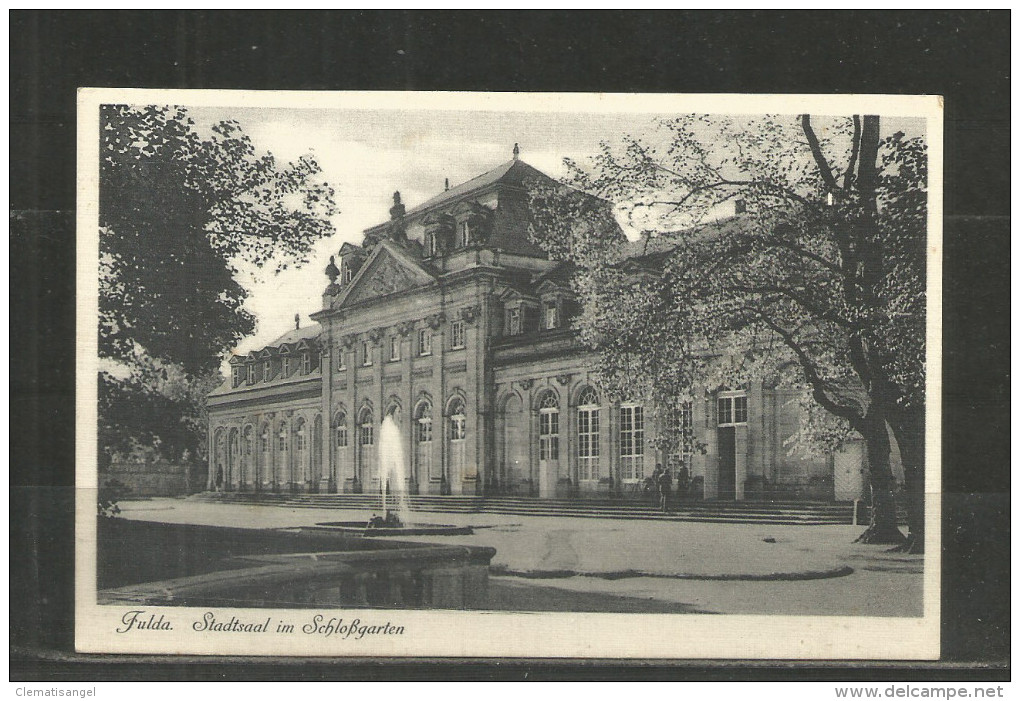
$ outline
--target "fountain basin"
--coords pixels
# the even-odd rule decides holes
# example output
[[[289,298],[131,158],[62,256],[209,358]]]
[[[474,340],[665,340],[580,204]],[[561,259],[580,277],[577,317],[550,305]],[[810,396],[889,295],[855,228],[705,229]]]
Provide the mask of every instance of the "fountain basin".
[[[406,524],[395,527],[384,526],[378,527],[368,527],[368,522],[362,521],[347,521],[345,522],[325,522],[310,526],[304,526],[301,530],[338,532],[347,535],[355,535],[369,537],[402,536],[433,535],[472,535],[473,529],[469,526],[460,526],[437,524]]]
[[[252,529],[131,521],[123,519],[99,519],[97,557],[98,603],[103,604],[133,604],[204,607],[321,608],[326,607],[479,609],[487,606],[488,569],[495,550],[489,547],[413,543],[352,537],[351,533],[286,529]]]

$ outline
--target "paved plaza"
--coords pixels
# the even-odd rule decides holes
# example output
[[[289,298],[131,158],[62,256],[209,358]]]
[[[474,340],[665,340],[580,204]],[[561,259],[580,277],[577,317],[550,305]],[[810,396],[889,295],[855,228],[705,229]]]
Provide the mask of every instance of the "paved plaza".
[[[491,609],[526,610],[880,616],[918,616],[922,614],[923,556],[886,552],[888,547],[852,543],[863,527],[731,524],[489,514],[449,514],[417,512],[412,515],[416,523],[472,525],[474,534],[461,536],[401,536],[403,541],[490,546],[497,550],[491,565],[490,599]],[[372,513],[356,510],[227,504],[170,498],[121,502],[123,519],[254,528],[280,528],[309,526],[323,522],[366,520]]]

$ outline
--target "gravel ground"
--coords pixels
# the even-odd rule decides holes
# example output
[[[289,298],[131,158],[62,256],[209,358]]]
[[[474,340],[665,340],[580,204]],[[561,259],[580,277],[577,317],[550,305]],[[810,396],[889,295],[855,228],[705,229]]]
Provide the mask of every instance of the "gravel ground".
[[[414,513],[415,522],[471,525],[474,535],[400,537],[404,541],[494,546],[491,604],[493,609],[701,613],[921,616],[923,557],[886,553],[886,547],[852,544],[861,527],[693,523],[511,515]],[[122,502],[122,517],[149,521],[263,528],[298,527],[329,521],[365,520],[370,514],[363,511],[221,504],[180,499]],[[853,574],[832,577],[850,567]]]

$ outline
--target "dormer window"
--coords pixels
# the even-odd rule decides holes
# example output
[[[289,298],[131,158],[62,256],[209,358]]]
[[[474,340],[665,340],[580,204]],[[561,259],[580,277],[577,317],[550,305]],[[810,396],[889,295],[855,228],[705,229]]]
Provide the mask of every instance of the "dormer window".
[[[240,367],[234,366],[232,369],[232,387],[236,387],[240,384],[242,376]]]
[[[247,383],[250,385],[254,384],[256,380],[255,364],[251,361],[247,366]]]
[[[311,354],[307,351],[303,353],[301,363],[301,371],[302,375],[308,375],[311,371]]]
[[[282,359],[282,366],[281,377],[285,378],[289,377],[291,370],[291,359],[285,355]]]
[[[263,363],[263,369],[262,374],[263,378],[263,382],[267,382],[271,380],[272,376],[272,365],[271,360],[266,359]]]
[[[353,277],[352,271],[351,267],[347,261],[343,261],[341,265],[341,278],[342,284],[346,284],[350,283]]]
[[[545,302],[544,317],[544,328],[547,330],[559,328],[559,318],[558,307],[555,301]]]
[[[520,307],[507,309],[507,333],[511,336],[519,335],[522,333],[521,312]]]

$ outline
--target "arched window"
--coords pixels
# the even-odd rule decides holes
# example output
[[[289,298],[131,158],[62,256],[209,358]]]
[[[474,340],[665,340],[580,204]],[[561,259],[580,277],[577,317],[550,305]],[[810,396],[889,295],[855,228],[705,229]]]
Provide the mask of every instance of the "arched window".
[[[577,418],[578,476],[580,480],[599,480],[599,457],[600,453],[599,440],[600,421],[598,396],[594,390],[589,387],[582,392],[578,399]]]
[[[254,427],[249,424],[244,427],[242,435],[242,457],[241,480],[242,485],[248,483],[251,478],[253,472],[255,449]]]
[[[372,411],[369,407],[364,407],[360,413],[358,431],[358,440],[360,452],[359,463],[359,474],[362,480],[372,480],[378,476],[378,467],[375,457],[374,430],[374,419]]]
[[[270,427],[268,423],[263,423],[260,435],[260,441],[261,457],[260,464],[262,472],[261,480],[265,482],[268,478],[268,472],[272,470],[271,457],[272,439]]]
[[[541,461],[553,461],[558,460],[559,416],[558,400],[554,392],[548,391],[541,399],[539,405],[539,444]]]
[[[349,464],[348,450],[349,440],[348,420],[345,412],[341,410],[336,413],[333,422],[333,437],[335,449],[335,457],[332,468],[332,479],[336,484],[338,475],[342,478],[348,475],[347,469]]]
[[[334,420],[334,437],[335,447],[339,449],[347,449],[349,441],[347,419],[345,412],[338,412]]]
[[[419,479],[423,478],[427,479],[432,476],[432,443],[433,431],[432,404],[427,400],[423,400],[416,406],[414,427],[415,433],[415,472]]]
[[[299,419],[295,426],[295,476],[294,481],[306,481],[308,476],[307,453],[307,427],[304,419]]]
[[[451,479],[461,478],[472,479],[477,475],[476,467],[472,464],[468,465],[466,459],[466,414],[463,400],[457,396],[449,405],[449,421],[450,471]]]

